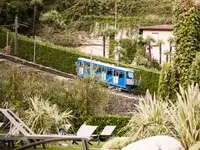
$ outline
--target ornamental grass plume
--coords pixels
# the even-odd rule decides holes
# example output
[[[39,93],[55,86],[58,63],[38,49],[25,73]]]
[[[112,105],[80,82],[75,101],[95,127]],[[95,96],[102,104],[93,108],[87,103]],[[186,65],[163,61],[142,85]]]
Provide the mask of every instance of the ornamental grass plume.
[[[177,91],[177,103],[173,104],[174,103],[171,103],[171,107],[168,109],[168,113],[170,117],[170,119],[173,124],[174,128],[174,132],[173,136],[181,139],[183,146],[187,149],[198,141],[200,140],[200,90],[198,84],[195,85],[194,82],[193,84],[188,86],[189,87],[185,90],[181,85],[179,88],[180,90],[179,94]]]
[[[155,94],[153,97],[147,90],[146,96],[144,97],[139,98],[139,103],[135,105],[136,107],[136,111],[134,112],[132,117],[125,129],[128,130],[126,136],[131,137],[132,141],[134,141],[148,137],[156,135],[171,135],[171,131],[173,126],[167,113],[167,110],[169,106],[167,102],[161,100],[155,97]]]
[[[108,141],[103,145],[102,149],[105,150],[109,150],[107,149],[112,150],[120,150],[124,147],[131,143],[131,138],[129,137],[116,137]]]
[[[70,120],[71,120],[73,116],[71,115],[72,111],[66,109],[66,111],[62,112],[61,113],[57,105],[55,104],[52,105],[49,101],[50,100],[43,100],[41,97],[35,96],[33,98],[29,98],[30,102],[29,104],[29,108],[24,112],[24,120],[27,124],[27,125],[31,127],[31,128],[35,133],[42,134],[56,133],[59,126],[63,125],[64,124],[70,124]]]

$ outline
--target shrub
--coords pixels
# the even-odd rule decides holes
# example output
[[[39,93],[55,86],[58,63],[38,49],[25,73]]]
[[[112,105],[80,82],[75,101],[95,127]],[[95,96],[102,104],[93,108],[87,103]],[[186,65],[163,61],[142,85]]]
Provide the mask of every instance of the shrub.
[[[139,65],[147,66],[148,63],[148,59],[143,56],[136,56],[134,60],[138,66]]]
[[[197,84],[195,85],[193,84],[187,87],[189,88],[186,90],[184,90],[184,88],[180,86],[180,93],[177,93],[177,103],[175,104],[171,103],[171,107],[169,108],[168,113],[170,117],[171,122],[173,123],[174,129],[173,136],[180,138],[185,148],[187,149],[198,141],[200,140],[200,94],[200,90]]]
[[[195,4],[195,1],[183,1],[183,5],[181,0],[181,4],[177,4],[176,13],[176,24],[174,28],[174,32],[176,44],[176,54],[172,70],[169,70],[168,77],[170,77],[168,82],[165,83],[168,83],[172,81],[175,82],[171,85],[173,90],[178,91],[179,89],[179,84],[183,86],[185,88],[187,88],[188,84],[191,84],[191,79],[195,82],[196,82],[194,78],[194,81],[192,76],[190,79],[191,69],[191,65],[195,60],[196,55],[200,50],[200,44],[199,46],[200,38],[200,30],[199,26],[200,22],[200,10],[199,6]],[[171,91],[170,92],[169,96],[171,96],[170,98],[176,97],[175,92]],[[167,89],[162,89],[164,94],[165,90]],[[192,70],[195,71],[191,74],[195,74],[196,71]],[[166,85],[164,86],[168,86],[170,85]],[[196,77],[199,76],[198,74]]]
[[[130,39],[121,39],[120,41],[120,45],[123,50],[122,54],[122,58],[120,58],[120,61],[124,61],[126,63],[131,64],[135,56],[136,50],[137,52],[136,47],[137,49],[136,42],[134,40]]]
[[[29,99],[26,99],[26,97],[33,97],[38,94],[44,100],[48,99],[51,104],[57,104],[59,110],[64,111],[68,108],[73,111],[73,116],[75,116],[72,121],[78,129],[82,123],[86,120],[88,116],[92,116],[102,114],[104,114],[104,108],[106,104],[107,97],[109,96],[107,89],[103,88],[103,86],[95,81],[89,78],[83,79],[78,79],[74,80],[74,83],[70,83],[66,80],[62,81],[57,80],[51,75],[47,73],[39,72],[29,68],[22,68],[14,66],[8,65],[10,64],[0,62],[0,72],[1,70],[0,79],[0,94],[1,102],[0,104],[2,108],[6,101],[9,107],[15,108],[21,114],[23,114],[25,110],[29,109]]]
[[[197,54],[192,64],[190,74],[190,80],[194,82],[199,84],[200,86],[200,52],[198,53]]]
[[[174,97],[176,90],[175,92],[174,85],[175,84],[176,84],[175,78],[171,76],[174,76],[173,67],[171,64],[164,64],[162,70],[159,81],[159,85],[158,94],[161,98],[161,99],[165,100],[169,100],[171,97],[171,100],[175,100],[175,95]]]
[[[156,69],[161,70],[161,67],[157,60],[153,59],[152,60],[152,67]]]
[[[133,141],[151,136],[155,135],[170,134],[172,127],[172,125],[169,119],[169,117],[167,113],[168,105],[168,103],[160,100],[155,97],[156,96],[151,96],[147,90],[146,96],[139,99],[139,104],[136,105],[136,111],[134,112],[132,117],[128,124],[128,125],[124,128],[128,130],[127,135],[127,136],[131,137]]]
[[[94,116],[96,115],[103,114],[104,112],[104,108],[106,104],[109,94],[105,88],[94,80],[88,77],[83,79],[79,79],[77,78],[73,84],[74,85],[68,85],[66,93],[67,97],[66,96],[65,104],[63,104],[64,109],[65,107],[69,108],[74,111],[73,115],[76,117],[73,122],[74,122],[74,126],[77,128],[79,128],[82,123],[90,116]]]
[[[200,90],[197,84],[189,85],[186,91],[181,85],[178,93],[176,91],[177,97],[176,103],[173,103],[174,100],[162,101],[158,99],[154,96],[154,98],[147,93],[146,97],[139,100],[139,104],[135,106],[138,108],[129,122],[125,129],[129,130],[127,134],[134,141],[138,139],[145,138],[156,135],[168,135],[180,139],[185,149],[196,149],[200,146],[198,142],[200,139],[200,99]]]
[[[24,119],[28,126],[30,126],[32,130],[39,134],[56,133],[58,127],[64,124],[70,124],[70,120],[72,119],[72,114],[71,116],[72,111],[66,109],[64,112],[60,112],[60,111],[57,105],[55,104],[52,105],[49,101],[50,100],[43,100],[43,99],[36,96],[32,98],[27,99],[31,102],[29,102],[29,107],[24,113]]]

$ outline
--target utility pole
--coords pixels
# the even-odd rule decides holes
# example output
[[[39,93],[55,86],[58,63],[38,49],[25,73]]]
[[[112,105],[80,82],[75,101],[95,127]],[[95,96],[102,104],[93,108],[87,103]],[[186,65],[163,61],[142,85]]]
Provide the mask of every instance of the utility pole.
[[[9,35],[9,31],[7,29],[7,33],[6,46],[6,51],[8,49],[8,45]]]
[[[117,27],[117,0],[115,0],[115,30]]]
[[[15,24],[14,22],[15,30],[15,42],[14,55],[17,55],[18,41],[18,26],[19,28],[18,20],[18,16],[16,13],[15,20]]]
[[[34,56],[33,61],[35,64],[36,54],[36,39],[34,39]]]
[[[93,69],[92,58],[92,54],[93,50],[91,48],[90,61],[90,77],[94,76],[93,75]]]
[[[35,25],[36,15],[37,9],[37,5],[34,5],[34,12],[33,25],[33,39],[35,39]]]

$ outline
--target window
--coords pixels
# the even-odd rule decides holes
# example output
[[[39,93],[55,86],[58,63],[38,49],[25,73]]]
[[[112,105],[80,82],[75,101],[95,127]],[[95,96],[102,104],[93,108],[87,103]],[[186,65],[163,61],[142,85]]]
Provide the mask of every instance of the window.
[[[89,63],[85,63],[85,69],[89,69],[90,68],[90,64]]]
[[[82,61],[80,61],[80,65],[79,63],[80,67],[84,68],[82,67],[84,67],[84,62]]]
[[[102,72],[106,72],[106,68],[104,66],[102,69]]]
[[[159,40],[159,33],[152,33],[152,36],[155,41],[155,42]]]
[[[107,75],[112,75],[112,69],[108,69],[107,71]]]
[[[129,78],[133,78],[133,72],[128,72],[128,76]]]
[[[101,72],[101,67],[100,66],[96,66],[96,70],[95,68],[96,71],[94,72]]]
[[[119,78],[124,78],[124,72],[120,72],[119,74]]]
[[[114,76],[118,76],[118,71],[116,70],[114,70]]]

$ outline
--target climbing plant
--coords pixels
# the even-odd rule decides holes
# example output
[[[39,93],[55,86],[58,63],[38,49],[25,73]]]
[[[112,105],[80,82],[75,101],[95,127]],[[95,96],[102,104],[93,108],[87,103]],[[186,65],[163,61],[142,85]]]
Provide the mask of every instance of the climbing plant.
[[[163,99],[166,100],[171,99],[171,101],[174,97],[175,93],[174,85],[176,84],[176,81],[174,75],[174,69],[172,64],[169,64],[167,63],[163,65],[162,70],[159,81],[158,95]]]
[[[190,82],[189,76],[190,72],[190,68],[192,63],[193,62],[197,52],[200,51],[200,44],[199,46],[200,38],[200,10],[197,6],[193,6],[188,12],[181,14],[182,17],[179,17],[175,27],[175,31],[174,31],[176,39],[175,38],[176,44],[176,51],[175,62],[174,66],[176,69],[177,79],[181,85],[182,84],[185,88]]]
[[[196,74],[196,70],[194,68],[198,64],[198,57],[196,57],[196,53],[200,51],[200,44],[199,46],[200,38],[200,10],[198,5],[194,5],[193,1],[191,0],[186,0],[183,2],[185,2],[182,6],[178,6],[175,12],[176,12],[176,21],[174,29],[175,40],[176,46],[176,54],[173,66],[169,69],[163,70],[160,81],[159,94],[164,98],[167,94],[170,98],[175,96],[174,91],[178,91],[179,89],[179,84],[183,86],[185,88],[190,84],[197,79],[198,79],[199,74]],[[191,64],[193,64],[193,69],[189,69],[191,68]],[[171,89],[166,90],[169,86],[170,88]]]
[[[199,84],[197,85],[200,85],[200,53],[199,51],[195,58],[192,64],[190,74],[190,80]]]

